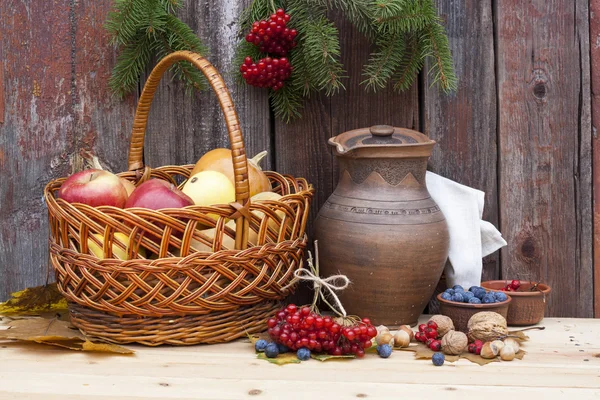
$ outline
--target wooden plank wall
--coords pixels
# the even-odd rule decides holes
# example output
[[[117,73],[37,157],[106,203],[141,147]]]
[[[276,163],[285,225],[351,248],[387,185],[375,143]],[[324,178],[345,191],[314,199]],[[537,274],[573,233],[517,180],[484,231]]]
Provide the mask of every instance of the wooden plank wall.
[[[197,32],[210,49],[210,59],[224,75],[234,98],[250,155],[265,149],[271,154],[265,166],[283,172],[307,177],[317,188],[312,214],[313,218],[337,183],[336,163],[326,144],[328,138],[346,130],[382,123],[422,130],[439,142],[429,165],[433,171],[486,192],[484,218],[499,226],[510,245],[484,260],[484,278],[515,277],[548,281],[554,289],[549,301],[550,316],[592,316],[594,312],[592,194],[592,92],[589,76],[597,87],[599,64],[589,62],[598,51],[600,24],[592,11],[600,12],[599,0],[535,0],[530,2],[479,0],[437,1],[441,16],[447,27],[460,82],[458,92],[446,97],[424,76],[408,93],[396,94],[390,90],[368,95],[360,86],[362,66],[369,56],[369,43],[340,16],[332,13],[341,33],[343,58],[349,73],[345,92],[333,97],[315,96],[305,106],[303,119],[289,126],[274,119],[263,91],[234,85],[232,59],[239,12],[250,0],[221,1],[187,0],[180,16]],[[51,178],[64,175],[81,166],[80,151],[92,151],[109,167],[117,172],[126,169],[127,146],[136,96],[118,102],[108,93],[106,83],[116,56],[102,28],[111,0],[88,2],[72,0],[56,3],[5,0],[0,5],[0,215],[0,301],[12,291],[44,282],[47,260],[46,211],[41,200],[42,187]],[[193,163],[206,150],[227,145],[226,131],[218,104],[211,92],[185,96],[180,84],[167,78],[161,83],[150,115],[144,160],[150,165]],[[600,112],[596,102],[594,124]]]

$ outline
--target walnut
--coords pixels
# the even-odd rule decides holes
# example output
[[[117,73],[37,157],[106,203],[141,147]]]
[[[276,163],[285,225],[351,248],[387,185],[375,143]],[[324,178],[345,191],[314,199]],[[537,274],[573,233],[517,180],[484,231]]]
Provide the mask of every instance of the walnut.
[[[441,342],[442,351],[446,354],[453,355],[459,355],[465,351],[468,345],[468,341],[467,337],[463,332],[457,331],[452,330],[447,332],[442,339]]]
[[[448,332],[455,329],[452,319],[444,315],[433,315],[428,321],[433,321],[437,324],[438,328],[437,329],[439,337],[443,337]]]
[[[473,315],[469,320],[467,325],[468,329],[468,337],[470,341],[480,340],[484,342],[490,342],[503,337],[508,334],[507,323],[506,319],[501,315],[495,312],[480,312]]]

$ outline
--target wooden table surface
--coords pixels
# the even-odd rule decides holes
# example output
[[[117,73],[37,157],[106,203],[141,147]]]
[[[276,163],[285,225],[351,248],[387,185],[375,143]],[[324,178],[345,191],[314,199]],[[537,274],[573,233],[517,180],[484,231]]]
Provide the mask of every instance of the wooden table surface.
[[[600,398],[600,319],[545,319],[542,323],[546,330],[529,332],[530,339],[523,347],[527,352],[524,359],[479,366],[463,359],[437,368],[428,360],[415,360],[412,352],[396,351],[387,360],[371,354],[360,360],[320,362],[315,360],[279,366],[257,359],[250,342],[242,341],[227,344],[206,346],[145,348],[141,346],[128,346],[137,352],[130,357],[68,351],[48,346],[0,342],[0,399],[68,400],[73,399],[234,399],[393,399],[486,399],[492,394],[496,396],[537,399],[563,398],[573,400]]]

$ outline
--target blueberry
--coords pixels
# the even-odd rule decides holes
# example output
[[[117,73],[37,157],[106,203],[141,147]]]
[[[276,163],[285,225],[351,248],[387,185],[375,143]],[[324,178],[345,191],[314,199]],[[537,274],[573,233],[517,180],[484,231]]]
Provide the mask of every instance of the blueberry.
[[[291,350],[288,347],[282,344],[277,344],[279,353],[281,354],[289,352]]]
[[[444,354],[440,352],[437,352],[433,354],[432,359],[432,363],[436,366],[441,366],[444,364],[445,358]]]
[[[475,293],[476,290],[483,289],[479,286],[471,286],[469,289],[469,291]]]
[[[491,293],[489,293],[485,295],[482,300],[482,303],[486,304],[495,303],[496,301],[495,296]]]
[[[471,297],[468,302],[471,304],[480,304],[482,303],[480,299],[476,297]]]
[[[266,347],[264,351],[266,356],[269,358],[275,358],[279,355],[279,351],[278,347],[276,343],[269,343]]]
[[[478,289],[474,292],[475,297],[479,298],[481,301],[486,294],[486,291],[483,289]]]
[[[265,351],[266,346],[267,348],[268,343],[266,340],[262,339],[259,340],[255,342],[255,349],[257,352],[261,352]]]
[[[507,300],[508,299],[507,295],[503,292],[494,292],[495,299],[499,302],[502,302]]]
[[[454,285],[452,289],[454,289],[456,291],[460,291],[464,292],[464,288],[460,285]]]
[[[445,290],[445,293],[447,293],[451,295],[453,295],[455,292],[455,290],[451,288],[449,288]]]
[[[303,347],[303,348],[298,349],[297,354],[297,358],[303,361],[305,361],[309,359],[311,355],[311,353],[309,349]]]
[[[465,298],[465,302],[468,302],[469,299],[475,297],[474,293],[473,293],[469,291],[463,293],[463,297]]]
[[[441,298],[448,301],[452,301],[452,295],[446,292],[444,292],[441,294]]]
[[[452,301],[457,302],[462,302],[464,301],[464,297],[463,293],[457,292],[452,297]]]
[[[387,344],[382,344],[384,345],[378,345],[376,348],[378,355],[383,358],[388,358],[392,353],[392,348],[391,346]]]

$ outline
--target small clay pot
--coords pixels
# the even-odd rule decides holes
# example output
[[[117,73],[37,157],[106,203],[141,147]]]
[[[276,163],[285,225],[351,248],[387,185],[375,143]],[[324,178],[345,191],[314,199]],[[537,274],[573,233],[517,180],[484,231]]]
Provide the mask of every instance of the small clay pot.
[[[521,286],[518,292],[506,292],[513,300],[509,306],[507,320],[508,325],[519,326],[523,326],[534,325],[540,322],[544,317],[548,294],[552,291],[548,285],[539,283],[536,290],[530,292],[530,289],[536,282],[521,281]],[[507,281],[503,280],[495,280],[491,281],[482,282],[481,286],[487,290],[498,291],[505,287]]]
[[[452,319],[455,329],[464,333],[468,333],[468,329],[467,327],[469,319],[476,313],[486,311],[495,312],[507,318],[511,297],[507,294],[508,299],[502,302],[483,304],[478,304],[464,303],[445,300],[441,297],[442,293],[437,296],[440,306],[440,313],[447,316]]]

